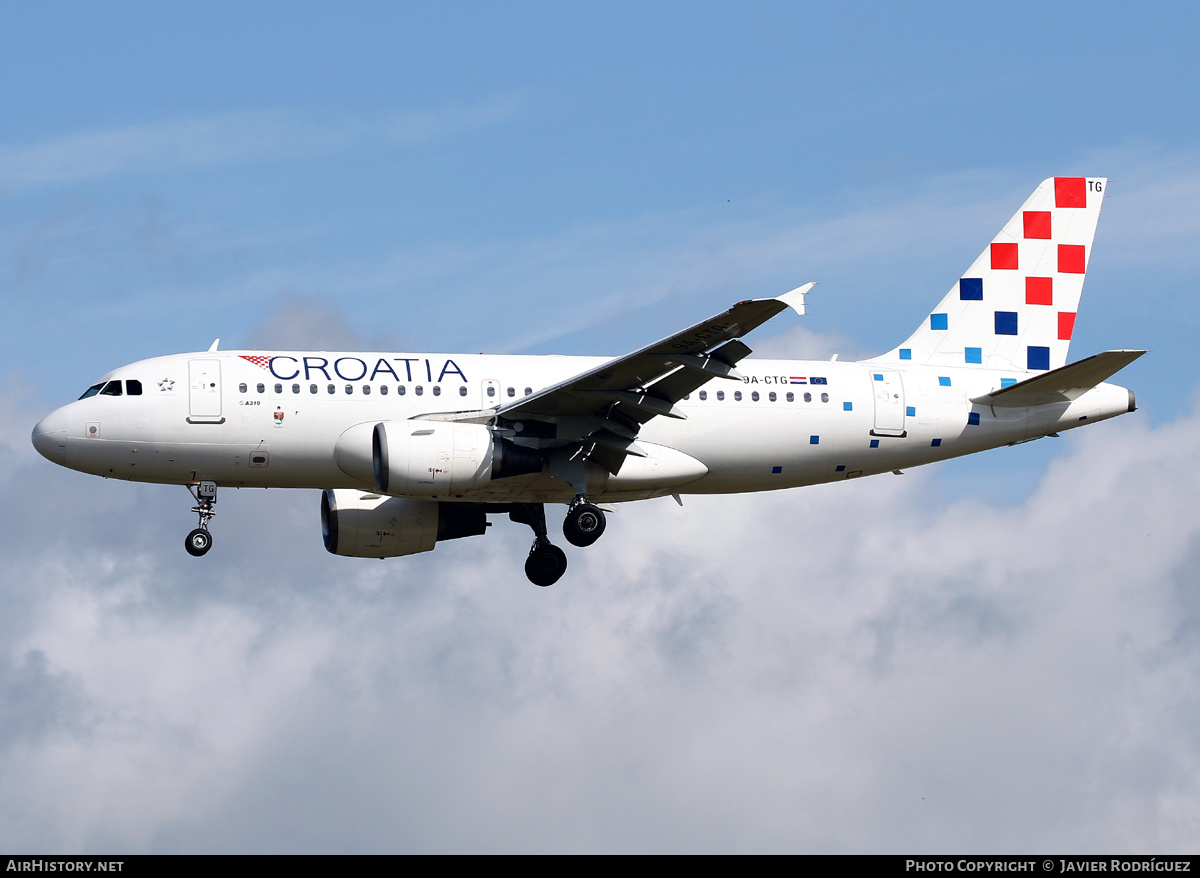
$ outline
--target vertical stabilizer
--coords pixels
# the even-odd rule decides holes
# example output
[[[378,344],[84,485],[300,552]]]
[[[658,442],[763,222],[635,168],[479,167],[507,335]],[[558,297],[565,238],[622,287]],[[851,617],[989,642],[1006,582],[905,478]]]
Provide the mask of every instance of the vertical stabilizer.
[[[1107,184],[1107,178],[1055,177],[1043,182],[907,341],[875,361],[943,365],[974,365],[990,369],[1044,371],[1065,365],[1100,209]]]

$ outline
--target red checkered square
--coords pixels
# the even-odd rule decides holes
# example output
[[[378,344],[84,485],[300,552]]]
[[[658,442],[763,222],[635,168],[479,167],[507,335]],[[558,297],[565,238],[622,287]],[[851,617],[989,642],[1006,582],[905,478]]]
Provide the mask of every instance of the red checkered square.
[[[1026,277],[1026,303],[1033,305],[1053,305],[1053,278],[1041,277]]]
[[[991,243],[991,268],[1003,270],[1018,270],[1018,245],[1014,243]]]
[[[1072,336],[1076,317],[1076,313],[1072,312],[1059,312],[1058,317],[1058,338],[1061,340],[1070,340]]]
[[[1024,235],[1025,239],[1051,239],[1051,213],[1047,211],[1023,211]]]
[[[1059,208],[1086,208],[1086,178],[1077,178],[1055,177],[1055,206]]]
[[[1074,245],[1060,244],[1058,248],[1058,273],[1085,273],[1085,245]]]

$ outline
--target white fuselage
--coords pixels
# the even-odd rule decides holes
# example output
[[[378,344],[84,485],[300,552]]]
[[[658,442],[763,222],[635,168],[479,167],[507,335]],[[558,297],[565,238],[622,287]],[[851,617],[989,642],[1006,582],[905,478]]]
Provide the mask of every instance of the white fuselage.
[[[61,407],[36,425],[33,444],[50,460],[73,469],[111,478],[188,485],[209,479],[223,486],[375,489],[367,477],[339,465],[335,450],[341,437],[357,425],[406,420],[439,413],[490,410],[605,363],[607,358],[425,354],[223,351],[150,358],[113,371],[101,383],[121,381],[122,395],[101,392]],[[647,456],[629,458],[616,476],[588,464],[588,494],[593,500],[615,502],[678,493],[727,493],[782,489],[886,472],[1027,440],[1131,411],[1132,395],[1122,387],[1101,383],[1073,401],[1029,408],[994,408],[969,401],[1027,375],[968,367],[751,359],[737,365],[742,380],[714,379],[676,404],[687,419],[656,417],[644,425],[636,440]],[[436,498],[482,502],[569,502],[575,493],[568,484],[545,473],[495,480],[480,489]],[[141,394],[130,395],[130,380],[140,385]],[[511,434],[520,442],[522,424]]]

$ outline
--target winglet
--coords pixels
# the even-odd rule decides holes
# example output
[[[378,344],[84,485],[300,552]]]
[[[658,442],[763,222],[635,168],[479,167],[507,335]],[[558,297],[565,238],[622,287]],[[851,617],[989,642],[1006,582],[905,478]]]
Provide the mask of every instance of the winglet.
[[[810,282],[777,297],[777,300],[792,308],[798,314],[802,316],[806,315],[805,306],[805,295],[816,285],[815,282]]]
[[[214,341],[208,350],[211,352],[216,350],[217,352],[220,340],[218,336]]]

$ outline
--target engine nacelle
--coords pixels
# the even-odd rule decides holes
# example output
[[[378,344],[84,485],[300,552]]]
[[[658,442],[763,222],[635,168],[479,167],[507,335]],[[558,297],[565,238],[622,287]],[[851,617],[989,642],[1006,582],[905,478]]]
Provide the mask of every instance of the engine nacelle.
[[[330,489],[322,493],[321,516],[324,545],[329,552],[344,556],[381,558],[402,556],[432,550],[437,541],[484,534],[488,525],[482,504],[452,503],[364,494],[358,490]]]
[[[484,425],[415,420],[376,423],[372,438],[372,459],[376,487],[382,492],[392,494],[434,496],[463,493],[485,486],[492,479],[493,438],[490,430]]]
[[[347,474],[385,494],[433,498],[465,493],[484,487],[492,480],[540,472],[544,462],[537,452],[495,437],[488,427],[478,424],[413,419],[359,424],[342,434],[335,446],[335,458],[338,465]]]

